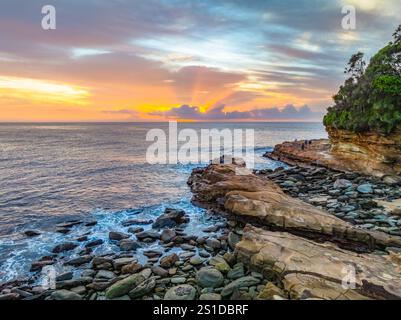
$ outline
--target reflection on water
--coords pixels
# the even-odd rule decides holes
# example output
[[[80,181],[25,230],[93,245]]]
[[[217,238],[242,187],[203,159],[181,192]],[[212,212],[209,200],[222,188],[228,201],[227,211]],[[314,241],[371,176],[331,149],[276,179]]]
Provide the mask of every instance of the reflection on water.
[[[140,124],[0,124],[0,258],[1,270],[0,279],[12,278],[27,270],[32,260],[49,253],[49,249],[56,243],[83,233],[82,227],[76,227],[70,235],[64,235],[53,232],[56,222],[93,216],[100,221],[94,229],[93,237],[107,239],[108,230],[119,230],[121,221],[134,212],[130,209],[140,209],[139,217],[157,216],[167,205],[182,208],[191,215],[191,222],[188,227],[191,233],[199,232],[207,223],[204,211],[190,205],[190,195],[186,182],[192,169],[199,165],[148,165],[145,160],[146,148],[151,144],[145,140],[147,131],[154,128],[160,128],[168,132],[168,123],[148,123]],[[273,168],[280,165],[260,156],[277,143],[288,140],[321,138],[327,136],[321,124],[312,123],[181,123],[178,128],[207,129],[255,129],[256,149],[256,168]],[[45,232],[35,239],[26,239],[20,234],[23,230],[36,228]],[[96,250],[111,250],[116,249],[106,243]]]

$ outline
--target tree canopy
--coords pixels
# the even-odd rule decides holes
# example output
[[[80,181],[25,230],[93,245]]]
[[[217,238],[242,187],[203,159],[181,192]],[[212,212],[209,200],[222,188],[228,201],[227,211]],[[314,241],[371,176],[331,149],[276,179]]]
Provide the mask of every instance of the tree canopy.
[[[401,127],[401,24],[393,35],[393,40],[372,57],[367,67],[365,62],[363,53],[359,52],[352,56],[345,70],[349,76],[339,90],[337,94],[333,96],[334,105],[328,108],[328,112],[324,118],[324,124],[339,129],[343,129],[355,132],[365,132],[370,131],[385,135],[391,134],[395,130]]]

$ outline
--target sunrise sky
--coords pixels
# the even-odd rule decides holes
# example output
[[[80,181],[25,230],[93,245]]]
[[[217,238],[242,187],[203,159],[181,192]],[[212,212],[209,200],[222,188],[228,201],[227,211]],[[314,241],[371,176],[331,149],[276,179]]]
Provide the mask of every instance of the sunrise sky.
[[[338,87],[344,79],[343,69],[351,54],[361,50],[369,56],[388,42],[397,25],[401,23],[401,7],[398,0],[288,0],[209,1],[151,0],[45,1],[1,0],[0,5],[0,121],[157,121],[170,119],[211,121],[264,120],[320,120]],[[357,28],[354,32],[341,29],[341,7],[346,4],[355,5],[357,10]],[[54,5],[57,11],[57,29],[45,31],[41,27],[41,7],[46,4]]]

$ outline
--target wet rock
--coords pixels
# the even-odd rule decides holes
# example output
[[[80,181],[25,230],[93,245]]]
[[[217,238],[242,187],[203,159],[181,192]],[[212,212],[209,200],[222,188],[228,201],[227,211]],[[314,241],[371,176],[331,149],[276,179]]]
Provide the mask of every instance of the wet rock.
[[[357,191],[360,193],[365,194],[369,194],[373,193],[373,188],[371,184],[362,184],[357,187]]]
[[[42,261],[36,261],[31,264],[30,272],[34,272],[42,270],[42,268],[46,266],[52,265],[56,262],[52,260],[44,260]]]
[[[144,220],[136,219],[132,219],[122,222],[122,224],[125,228],[126,227],[133,225],[145,225],[152,224],[153,222],[153,220]]]
[[[103,258],[107,261],[112,263],[113,268],[117,270],[121,269],[124,265],[127,265],[135,261],[136,260],[132,257],[123,257],[114,259],[107,258]],[[103,261],[98,261],[101,262]]]
[[[194,300],[196,296],[196,289],[192,286],[187,284],[183,284],[171,288],[167,291],[164,297],[164,300]]]
[[[244,264],[242,263],[236,263],[238,264],[234,265],[232,269],[228,271],[227,276],[228,279],[230,279],[234,280],[239,278],[244,277],[245,273],[244,268]]]
[[[219,240],[212,238],[210,238],[206,240],[206,245],[214,250],[220,249],[221,248],[221,244]]]
[[[141,227],[131,227],[126,230],[130,233],[134,234],[139,233],[145,230]]]
[[[82,277],[78,278],[69,280],[61,281],[56,282],[56,288],[59,289],[69,289],[80,286],[84,286],[92,282],[93,281],[92,277]]]
[[[72,220],[64,223],[60,223],[56,225],[57,227],[62,228],[72,228],[74,226],[82,224],[83,222],[79,220]]]
[[[234,291],[236,289],[253,286],[259,284],[261,280],[250,276],[246,276],[235,280],[226,286],[225,286],[221,292],[222,296],[227,296],[231,295]]]
[[[0,301],[11,300],[18,300],[20,296],[16,293],[7,293],[5,294],[0,294]]]
[[[96,269],[111,269],[113,268],[112,261],[114,261],[110,258],[106,257],[97,257],[95,256],[92,261],[93,268]]]
[[[141,270],[143,269],[143,267],[140,263],[134,262],[129,264],[128,264],[121,267],[121,273],[124,274],[132,274],[136,273]]]
[[[28,237],[32,237],[39,236],[41,233],[35,230],[28,230],[24,231],[24,234]]]
[[[88,263],[92,260],[93,257],[89,255],[84,255],[86,256],[80,256],[76,258],[74,258],[70,260],[65,262],[64,265],[79,266],[83,264]]]
[[[337,179],[334,183],[333,187],[336,189],[345,189],[351,187],[353,185],[352,182],[346,179]]]
[[[170,279],[170,282],[173,284],[183,284],[187,282],[187,279],[184,277],[174,277]]]
[[[170,272],[165,269],[159,266],[152,266],[152,268],[151,269],[154,274],[163,278],[168,276]]]
[[[180,246],[183,250],[189,250],[187,251],[195,250],[196,248],[195,246],[185,243]]]
[[[172,229],[164,229],[161,234],[161,240],[167,243],[168,242],[169,242],[176,236],[176,232]]]
[[[145,239],[152,239],[153,241],[157,239],[160,239],[160,234],[158,232],[150,230],[146,230],[148,231],[143,231],[139,233],[136,234],[137,239],[143,241]]]
[[[54,253],[60,253],[66,251],[70,251],[74,249],[78,246],[76,243],[70,242],[67,242],[60,244],[54,247],[52,251]]]
[[[279,296],[283,296],[285,295],[283,291],[275,285],[273,283],[269,282],[270,283],[267,283],[265,287],[261,290],[256,299],[259,300],[273,300],[274,295]]]
[[[160,266],[164,268],[169,268],[173,266],[179,259],[178,255],[174,253],[174,254],[169,255],[164,257],[160,260]]]
[[[132,251],[137,249],[141,247],[139,243],[135,241],[127,239],[124,239],[120,241],[119,244],[120,249],[124,251]]]
[[[232,231],[230,231],[228,235],[228,241],[229,247],[233,250],[235,249],[235,245],[241,240],[241,236],[240,236],[236,233]]]
[[[105,279],[110,280],[116,278],[116,274],[114,272],[105,270],[101,270],[96,274],[96,278],[99,279]]]
[[[78,294],[74,292],[67,290],[57,290],[51,294],[51,298],[55,300],[82,300],[82,297]]]
[[[222,300],[222,298],[220,294],[214,293],[205,293],[200,295],[199,300],[213,301],[216,300],[216,301],[218,300]]]
[[[149,293],[154,289],[156,285],[156,281],[155,277],[150,277],[152,278],[147,279],[139,284],[133,289],[128,294],[131,299],[136,299],[141,297]]]
[[[118,281],[108,288],[105,295],[107,299],[111,299],[115,298],[120,297],[127,294],[141,283],[147,279],[148,279],[151,273],[151,269],[146,269],[138,273],[127,277],[122,280]]]
[[[196,266],[200,265],[204,263],[205,259],[202,258],[198,256],[193,256],[195,257],[191,257],[189,262],[191,263],[189,264]]]
[[[112,240],[121,241],[119,240],[128,239],[130,237],[129,235],[121,232],[120,232],[113,231],[109,232],[109,239]]]
[[[94,226],[98,223],[97,222],[96,220],[91,220],[93,221],[87,221],[85,224],[85,226],[89,227]]]
[[[224,258],[222,256],[218,255],[210,259],[209,262],[210,265],[215,267],[218,270],[223,273],[228,273],[231,269],[231,268]]]
[[[167,208],[164,213],[158,217],[152,227],[157,229],[162,228],[170,228],[184,223],[187,222],[187,218],[185,216],[185,211],[178,209],[177,209]]]
[[[95,240],[90,241],[84,245],[88,248],[98,246],[104,243],[105,242],[101,239],[97,239]]]
[[[62,281],[69,280],[73,278],[73,272],[69,271],[71,272],[65,272],[61,274],[60,274],[56,277],[56,281]]]
[[[158,250],[148,250],[143,252],[144,255],[150,258],[158,257],[162,255],[163,253],[162,251]]]
[[[215,288],[219,287],[223,284],[224,278],[221,272],[214,268],[210,267],[205,267],[200,269],[197,273],[196,277],[197,283],[198,285],[205,288],[206,287]]]

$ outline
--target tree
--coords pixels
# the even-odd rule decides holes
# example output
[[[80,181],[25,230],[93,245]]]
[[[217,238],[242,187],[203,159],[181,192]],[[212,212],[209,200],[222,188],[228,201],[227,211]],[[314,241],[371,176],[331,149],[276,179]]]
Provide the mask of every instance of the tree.
[[[324,120],[324,125],[332,127],[357,132],[361,132],[372,131],[384,135],[388,135],[397,129],[401,129],[401,24],[394,33],[394,41],[390,43],[375,54],[370,61],[367,67],[363,59],[363,53],[359,52],[352,56],[345,70],[350,76],[339,89],[338,93],[333,96],[334,105],[329,108]]]
[[[363,58],[365,53],[359,52],[356,54],[352,55],[345,69],[344,73],[345,73],[349,74],[354,81],[356,81],[363,75],[366,64],[366,63]]]
[[[400,24],[393,34],[394,42],[394,44],[398,44],[401,43],[401,26]]]

